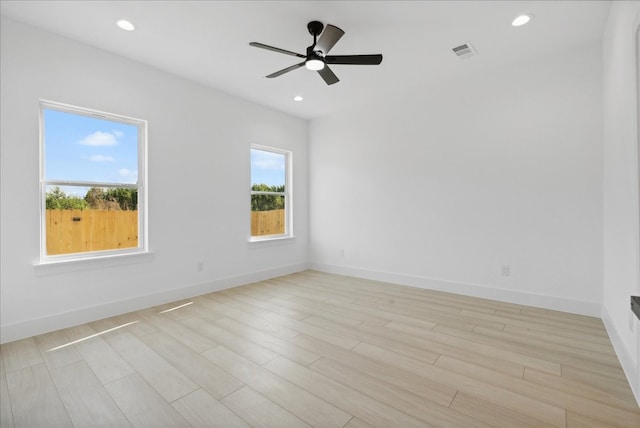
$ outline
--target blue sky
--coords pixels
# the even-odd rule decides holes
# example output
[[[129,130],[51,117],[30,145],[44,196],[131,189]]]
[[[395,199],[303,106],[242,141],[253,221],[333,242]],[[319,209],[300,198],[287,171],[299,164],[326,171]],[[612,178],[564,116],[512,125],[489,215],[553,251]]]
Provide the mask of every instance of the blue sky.
[[[251,149],[251,180],[252,184],[283,185],[285,184],[285,169],[286,157],[285,155],[257,149]]]
[[[138,170],[138,127],[130,125],[98,118],[45,109],[44,118],[45,180],[67,180],[112,183],[136,183]]]
[[[136,183],[138,159],[137,150],[138,130],[136,126],[108,120],[49,109],[44,109],[44,118],[45,180],[64,180],[106,183]],[[251,184],[285,185],[285,169],[286,155],[251,148]],[[84,197],[87,187],[78,187],[60,186],[65,193]],[[47,191],[54,187],[48,186]]]

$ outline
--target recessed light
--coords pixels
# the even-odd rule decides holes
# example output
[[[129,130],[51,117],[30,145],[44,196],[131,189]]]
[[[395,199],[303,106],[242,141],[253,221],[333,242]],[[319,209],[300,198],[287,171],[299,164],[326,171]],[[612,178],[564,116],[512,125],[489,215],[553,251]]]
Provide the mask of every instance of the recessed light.
[[[515,18],[512,22],[512,26],[517,27],[522,26],[528,23],[532,19],[532,15],[528,14],[522,14]]]
[[[136,29],[135,28],[134,24],[127,20],[121,19],[122,20],[118,20],[116,24],[120,28],[127,31],[133,31]]]
[[[303,101],[303,97],[298,95],[296,96],[295,97],[294,95],[293,100],[298,102]]]

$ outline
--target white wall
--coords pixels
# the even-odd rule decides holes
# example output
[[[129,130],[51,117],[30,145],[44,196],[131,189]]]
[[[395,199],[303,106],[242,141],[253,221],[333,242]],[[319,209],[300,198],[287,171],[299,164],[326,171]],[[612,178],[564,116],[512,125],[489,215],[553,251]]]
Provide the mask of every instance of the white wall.
[[[0,318],[2,342],[163,302],[305,268],[308,257],[307,142],[308,127],[307,122],[179,78],[122,58],[4,18],[1,23],[1,221],[1,257]],[[149,241],[153,256],[118,262],[90,263],[79,266],[33,269],[39,258],[38,131],[38,103],[41,98],[144,119],[149,122]],[[294,154],[294,239],[273,244],[249,244],[249,192],[250,182],[249,147],[251,142],[291,150]],[[197,260],[204,260],[204,271],[197,272]]]
[[[602,115],[600,46],[596,44],[562,54],[475,75],[467,79],[453,79],[392,96],[379,104],[310,122],[310,213],[311,260],[317,269],[599,316],[602,291],[602,159],[601,129]],[[510,265],[511,276],[501,276],[501,265]]]
[[[631,313],[629,300],[631,295],[640,295],[640,242],[638,200],[639,191],[638,184],[638,91],[636,87],[638,80],[636,32],[640,23],[640,2],[613,2],[603,39],[604,128],[604,292],[602,316],[617,353],[638,401],[640,404],[640,323]]]

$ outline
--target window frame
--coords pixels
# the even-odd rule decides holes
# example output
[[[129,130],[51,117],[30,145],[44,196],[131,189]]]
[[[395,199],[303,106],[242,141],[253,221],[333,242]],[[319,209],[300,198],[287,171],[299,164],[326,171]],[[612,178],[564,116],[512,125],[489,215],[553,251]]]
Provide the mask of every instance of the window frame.
[[[280,240],[294,238],[293,229],[293,217],[292,176],[293,152],[289,150],[251,143],[249,153],[250,192],[249,201],[249,242],[256,242],[275,241]],[[285,206],[284,210],[285,218],[284,222],[285,226],[285,230],[283,234],[279,234],[255,236],[251,236],[251,195],[270,195],[283,196],[285,201]],[[253,149],[278,154],[285,156],[285,192],[278,192],[254,191],[251,189],[253,185],[251,163],[251,150],[255,150]]]
[[[40,264],[88,260],[145,253],[149,252],[148,242],[147,165],[147,148],[148,122],[145,120],[117,114],[41,99],[39,103],[39,189],[40,207],[39,211],[40,221]],[[137,165],[138,171],[136,183],[101,182],[46,179],[46,162],[45,121],[44,114],[45,110],[53,110],[76,115],[90,117],[122,123],[137,127]],[[134,247],[51,255],[47,255],[46,228],[46,194],[48,186],[67,186],[113,188],[131,188],[137,190],[138,230],[138,245]]]

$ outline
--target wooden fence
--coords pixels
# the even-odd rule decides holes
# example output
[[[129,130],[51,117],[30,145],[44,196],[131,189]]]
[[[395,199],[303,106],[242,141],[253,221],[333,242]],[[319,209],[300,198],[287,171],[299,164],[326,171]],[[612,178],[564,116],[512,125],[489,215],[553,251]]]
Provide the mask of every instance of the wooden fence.
[[[88,209],[84,210],[46,210],[46,246],[48,255],[53,255],[136,247],[138,243],[138,211],[102,210]],[[257,236],[283,234],[285,230],[285,213],[283,209],[267,211],[251,211],[251,236]]]
[[[281,234],[285,233],[285,209],[278,209],[280,210],[260,211],[251,211],[251,236],[257,236]]]
[[[47,255],[78,253],[89,251],[114,250],[122,248],[138,247],[138,211],[90,210],[47,210],[46,226],[47,238]],[[270,211],[251,211],[251,236],[278,235],[284,233],[284,210],[274,210]]]
[[[138,246],[138,211],[104,210],[85,209],[87,210],[46,210],[46,240],[47,254],[52,255],[136,247]]]

